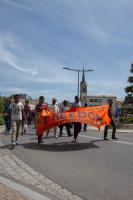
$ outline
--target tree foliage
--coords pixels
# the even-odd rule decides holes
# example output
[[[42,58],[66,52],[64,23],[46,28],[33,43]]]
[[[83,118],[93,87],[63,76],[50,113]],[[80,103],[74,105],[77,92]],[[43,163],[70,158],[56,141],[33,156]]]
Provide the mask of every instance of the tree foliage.
[[[125,88],[125,91],[127,94],[126,98],[125,96],[124,104],[128,105],[129,104],[133,104],[133,76],[129,76],[128,78],[128,82],[131,84]],[[133,64],[132,62],[130,72],[133,73]]]
[[[125,92],[128,93],[133,93],[133,84],[132,86],[128,86],[125,88]]]
[[[130,72],[133,73],[133,64],[132,62]]]
[[[131,84],[125,88],[125,91],[128,95],[128,93],[132,94],[133,97],[133,76],[129,76],[128,78],[128,82]],[[130,72],[133,73],[133,64],[132,62]]]
[[[133,83],[133,76],[130,76],[128,79],[129,84],[130,83]]]

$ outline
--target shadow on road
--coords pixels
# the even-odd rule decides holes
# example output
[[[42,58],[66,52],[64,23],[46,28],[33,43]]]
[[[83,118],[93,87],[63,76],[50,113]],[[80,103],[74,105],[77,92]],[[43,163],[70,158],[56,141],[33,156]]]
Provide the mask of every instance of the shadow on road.
[[[35,143],[29,143],[23,144],[23,147],[29,149],[44,151],[62,152],[63,151],[74,151],[87,149],[98,148],[100,147],[96,145],[92,142],[86,143],[79,143],[65,142],[61,142],[59,143],[43,144],[39,144],[39,145]]]

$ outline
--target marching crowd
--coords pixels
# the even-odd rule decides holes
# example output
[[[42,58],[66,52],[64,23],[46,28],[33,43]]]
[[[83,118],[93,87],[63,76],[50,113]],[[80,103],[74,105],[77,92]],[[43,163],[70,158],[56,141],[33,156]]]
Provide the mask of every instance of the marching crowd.
[[[27,126],[31,124],[33,122],[35,122],[37,113],[49,108],[49,109],[53,111],[57,114],[60,112],[63,112],[70,109],[69,104],[68,106],[68,101],[64,100],[62,104],[60,106],[58,103],[56,98],[52,98],[52,102],[49,106],[45,101],[45,100],[44,96],[40,96],[38,104],[35,106],[35,110],[33,112],[31,109],[29,104],[29,100],[25,100],[25,104],[21,103],[20,101],[20,97],[17,93],[14,97],[13,102],[10,102],[8,99],[4,107],[4,114],[3,112],[6,128],[5,132],[7,135],[12,128],[11,139],[12,144],[10,148],[10,149],[14,149],[14,147],[18,144],[18,140],[21,126],[22,128],[22,134],[26,133]],[[54,127],[54,136],[57,140],[57,138],[62,136],[63,132],[63,127],[65,127],[67,132],[68,137],[69,137],[73,136],[71,132],[71,128],[73,127],[74,131],[74,139],[73,142],[77,143],[78,141],[78,135],[81,130],[82,126],[83,125],[79,122],[73,122],[72,124],[68,123]],[[112,135],[112,139],[117,139],[115,135],[116,133],[116,127],[115,122],[112,111],[112,100],[110,99],[108,103],[109,105],[108,115],[109,115],[111,121],[110,122],[110,126],[111,124],[113,128]],[[79,98],[80,97],[76,96],[75,97],[74,103],[70,106],[73,107],[81,107],[81,103]],[[104,140],[108,140],[107,136],[108,132],[109,125],[107,125],[106,127],[105,125],[104,136]],[[42,143],[43,141],[43,132],[40,132],[38,136],[38,144]],[[87,125],[88,124],[84,124],[83,127],[84,131],[86,131]],[[50,130],[47,130],[46,137],[48,137],[49,131]],[[84,107],[88,106],[85,102]]]

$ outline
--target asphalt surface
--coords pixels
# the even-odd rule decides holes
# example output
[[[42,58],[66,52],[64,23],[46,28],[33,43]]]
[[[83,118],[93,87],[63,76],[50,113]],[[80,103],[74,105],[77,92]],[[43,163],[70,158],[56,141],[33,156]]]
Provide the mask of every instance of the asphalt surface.
[[[44,144],[38,145],[36,137],[34,133],[34,129],[30,127],[26,135],[20,137],[21,142],[22,144],[17,146],[13,151],[14,155],[15,154],[26,163],[37,171],[44,175],[48,178],[85,200],[132,200],[133,198],[133,133],[117,133],[117,135],[120,139],[117,141],[108,140],[110,141],[103,141],[102,137],[104,132],[89,130],[85,133],[81,132],[79,139],[79,143],[75,144],[71,142],[73,138],[69,137],[65,134],[61,137],[56,140],[53,136],[53,132],[50,132],[48,139],[44,139]],[[3,135],[2,139],[5,144],[9,147],[10,141],[10,136]],[[109,131],[109,137],[111,137],[111,133]]]

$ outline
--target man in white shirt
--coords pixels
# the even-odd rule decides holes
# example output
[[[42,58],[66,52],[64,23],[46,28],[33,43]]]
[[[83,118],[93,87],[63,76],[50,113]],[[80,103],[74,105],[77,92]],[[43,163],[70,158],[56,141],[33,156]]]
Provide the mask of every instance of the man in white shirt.
[[[20,126],[22,126],[22,119],[24,116],[24,105],[20,102],[19,101],[20,97],[17,93],[15,96],[14,94],[14,102],[10,104],[10,107],[9,107],[11,111],[11,118],[12,134],[11,138],[12,144],[12,145],[10,149],[14,149],[15,145],[18,144],[18,140],[19,134]]]
[[[49,106],[50,109],[56,113],[54,114],[58,114],[60,110],[59,109],[58,103],[56,98],[53,97],[52,99],[52,103],[51,106]],[[57,126],[55,126],[54,129],[54,136],[57,140],[58,139],[57,128]],[[47,135],[48,135],[48,134],[47,133]]]

